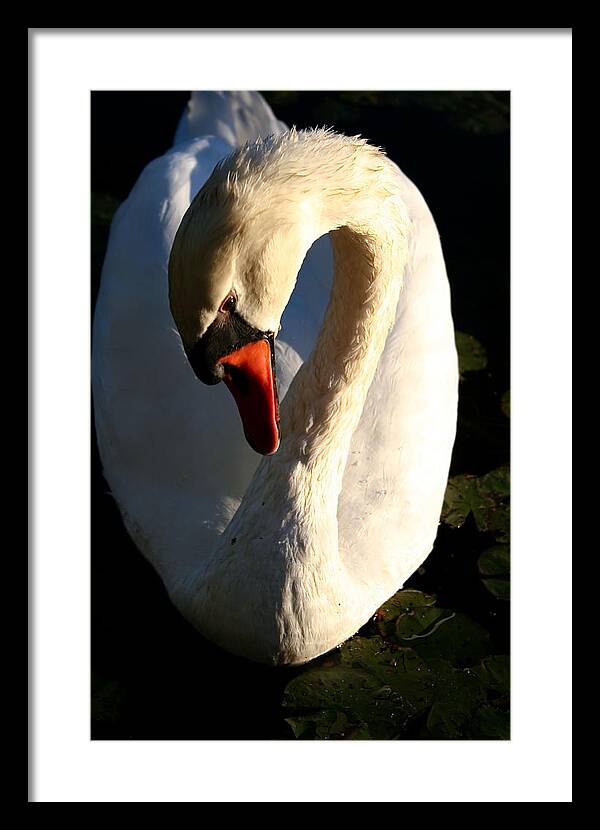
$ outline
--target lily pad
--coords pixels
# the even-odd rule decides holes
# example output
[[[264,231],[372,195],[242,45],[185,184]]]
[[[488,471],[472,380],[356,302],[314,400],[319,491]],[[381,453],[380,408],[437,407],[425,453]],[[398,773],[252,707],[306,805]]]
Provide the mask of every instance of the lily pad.
[[[478,563],[478,568],[481,574],[485,576],[507,576],[510,571],[510,549],[508,544],[498,544],[484,551],[479,558]]]
[[[481,669],[482,674],[457,669],[446,660],[438,659],[426,660],[413,649],[390,645],[379,637],[368,638],[354,637],[341,648],[341,665],[326,668],[320,667],[309,669],[290,682],[285,690],[283,706],[291,712],[287,720],[296,737],[303,739],[325,739],[329,738],[352,739],[371,738],[386,739],[402,737],[411,723],[421,716],[431,717],[430,736],[454,737],[463,726],[470,712],[485,703],[484,690],[489,675]],[[417,608],[409,613],[430,612],[440,609]]]
[[[510,600],[510,558],[509,545],[505,544],[500,544],[492,547],[483,552],[478,561],[478,568],[483,577],[482,581],[489,591],[499,599],[506,600]]]
[[[399,591],[383,604],[378,610],[375,616],[378,629],[382,636],[389,636],[393,634],[394,628],[394,622],[397,617],[413,608],[431,606],[435,605],[436,600],[436,596],[419,591],[406,589]]]
[[[472,510],[472,506],[477,499],[477,478],[472,475],[460,475],[449,478],[445,493],[441,517],[443,521],[453,527],[461,527]]]
[[[445,739],[459,738],[464,737],[465,729],[468,725],[474,711],[481,706],[484,696],[482,687],[475,675],[470,673],[454,671],[447,674],[445,684],[440,685],[436,699],[431,708],[426,721],[426,727],[431,737]]]
[[[428,608],[418,608],[408,611],[400,616],[396,621],[395,635],[397,639],[407,646],[414,640],[421,639],[433,633],[439,626],[454,616],[454,612],[439,608],[430,607]]]
[[[465,372],[478,371],[484,368],[487,364],[487,356],[484,348],[480,342],[473,336],[459,331],[455,331],[455,339],[459,363],[459,369],[461,377]]]
[[[342,666],[336,666],[327,668],[318,668],[307,670],[290,682],[286,688],[283,702],[285,707],[323,709],[332,705],[339,710],[360,708],[364,700],[365,695],[369,697],[380,685],[376,678],[366,672]]]
[[[510,583],[507,579],[485,578],[482,581],[486,588],[498,599],[506,601],[510,601]]]
[[[323,739],[332,738],[343,738],[349,726],[349,720],[343,712],[332,710],[324,710],[322,711],[313,713],[307,717],[299,716],[295,718],[287,718],[286,721],[292,729],[296,738],[318,738]]]
[[[371,694],[376,707],[380,709],[383,701],[392,709],[402,723],[406,723],[409,719],[426,710],[433,700],[431,670],[424,660],[412,649],[388,645],[380,637],[366,638],[355,637],[343,646],[341,654],[342,664],[355,671],[366,671],[377,680],[378,686]]]
[[[510,471],[508,465],[503,465],[480,477],[478,487],[479,491],[485,495],[498,497],[509,496],[510,492]]]
[[[479,708],[474,714],[466,729],[466,736],[471,739],[483,739],[510,740],[510,716],[507,711],[503,711],[493,706],[486,705]]]
[[[510,735],[508,705],[509,679],[509,658],[504,655],[485,657],[477,667],[465,669],[461,672],[449,673],[446,668],[446,683],[438,692],[427,718],[424,737],[443,738],[463,738],[508,739]],[[441,674],[447,665],[442,661],[429,661],[429,665],[436,668]]]
[[[401,672],[409,672],[420,671],[425,668],[425,663],[414,650],[408,647],[402,648],[395,646],[391,646],[380,638],[376,636],[371,638],[355,637],[344,644],[341,651],[341,664],[349,667],[363,669],[371,673],[383,682],[388,682]]]
[[[339,666],[330,668],[320,668],[306,671],[288,684],[284,694],[283,707],[296,710],[287,720],[297,736],[303,736],[310,730],[316,738],[333,737],[332,729],[342,731],[347,738],[367,737],[379,739],[388,739],[399,736],[412,718],[428,709],[433,700],[432,690],[425,678],[415,672],[404,672],[400,669],[395,676],[390,673],[391,686],[373,674],[358,668]],[[345,720],[337,719],[327,721],[324,711],[343,713]]]
[[[509,466],[503,466],[483,476],[461,475],[450,478],[445,493],[441,517],[444,522],[454,527],[461,527],[471,513],[479,530],[493,533],[498,541],[508,541],[510,530],[510,514],[508,500],[510,488]]]
[[[402,613],[414,608],[418,607],[435,605],[436,599],[435,595],[422,592],[417,590],[404,589],[397,592],[378,609],[377,614],[382,620],[387,621],[393,620]]]
[[[323,740],[400,739],[420,728],[422,738],[455,739],[498,732],[501,738],[506,733],[504,716],[487,711],[486,707],[503,710],[508,688],[508,664],[506,658],[489,656],[491,645],[488,632],[465,614],[434,606],[435,597],[418,591],[400,591],[383,607],[394,636],[355,636],[342,645],[335,659],[309,667],[287,684],[282,705],[287,713],[286,720],[297,740]]]
[[[416,609],[398,618],[396,625],[396,637],[399,644],[413,649],[426,660],[440,658],[458,666],[473,666],[490,652],[490,635],[485,629],[465,614],[437,608],[435,609]]]
[[[508,656],[504,655],[494,655],[483,659],[478,667],[472,670],[477,675],[485,686],[489,694],[494,698],[505,696],[509,693],[510,687],[510,660]]]

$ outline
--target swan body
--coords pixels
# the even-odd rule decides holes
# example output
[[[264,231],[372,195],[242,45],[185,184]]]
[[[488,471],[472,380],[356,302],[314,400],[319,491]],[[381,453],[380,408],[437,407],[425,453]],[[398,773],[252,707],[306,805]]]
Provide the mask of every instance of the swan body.
[[[429,210],[417,189],[383,153],[363,140],[320,130],[298,132],[278,123],[261,97],[245,93],[216,96],[194,95],[178,129],[174,147],[147,167],[113,220],[94,321],[92,377],[96,426],[104,473],[133,540],[158,571],[175,605],[203,635],[236,654],[266,663],[295,664],[308,661],[349,638],[427,557],[435,540],[455,435],[458,375],[448,283],[438,234]],[[236,317],[252,331],[278,333],[274,342],[281,439],[278,451],[262,458],[246,443],[234,402],[223,383],[209,387],[197,379],[188,356],[229,321],[222,300],[234,296]]]

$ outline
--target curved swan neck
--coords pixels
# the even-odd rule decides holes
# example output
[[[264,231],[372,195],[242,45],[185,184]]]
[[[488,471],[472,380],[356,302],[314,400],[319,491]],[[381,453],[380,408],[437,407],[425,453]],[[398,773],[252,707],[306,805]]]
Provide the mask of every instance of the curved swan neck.
[[[282,313],[291,295],[305,254],[316,239],[330,232],[334,251],[334,279],[331,297],[316,347],[289,389],[281,409],[282,444],[278,454],[280,460],[301,459],[323,466],[332,465],[339,473],[393,321],[407,256],[410,220],[401,193],[398,170],[380,150],[358,137],[350,138],[327,130],[293,131],[248,144],[219,164],[192,203],[175,237],[170,264],[171,303],[183,337],[192,345],[215,317],[223,297],[231,290],[237,297],[237,312],[258,331],[277,331]]]
[[[328,177],[321,188],[312,193],[313,209],[330,235],[334,256],[333,284],[329,303],[316,346],[289,389],[281,410],[282,444],[280,452],[282,458],[301,457],[310,468],[318,469],[317,479],[338,494],[352,435],[361,417],[365,400],[394,319],[408,253],[409,217],[398,188],[397,171],[381,153],[368,145],[359,143],[351,165],[341,165],[334,178]]]
[[[316,346],[290,386],[280,409],[282,442],[276,457],[262,462],[258,476],[266,465],[273,472],[299,460],[313,477],[337,496],[352,434],[356,428],[394,317],[408,254],[409,217],[402,195],[398,170],[380,150],[358,137],[350,138],[326,130],[292,131],[245,146],[218,165],[188,210],[174,241],[170,266],[172,308],[185,307],[184,324],[189,324],[192,343],[214,316],[222,299],[231,289],[238,298],[237,311],[257,331],[276,331],[308,249],[316,239],[330,232],[334,254],[334,280],[330,299]]]
[[[238,296],[238,312],[257,330],[275,330],[291,295],[305,254],[316,239],[329,232],[334,254],[334,278],[330,300],[316,346],[290,386],[280,409],[282,442],[276,458],[266,462],[268,467],[281,468],[299,459],[313,476],[337,495],[352,435],[357,425],[394,317],[408,254],[409,216],[401,194],[399,171],[380,150],[358,137],[350,138],[326,130],[292,131],[244,146],[218,166],[192,204],[174,243],[172,274],[189,272],[192,287],[202,283],[197,274],[205,263],[220,262],[220,268],[211,268],[206,293],[222,298],[231,288]],[[211,252],[217,238],[222,251],[217,258]]]
[[[388,334],[394,320],[406,258],[406,246],[400,228],[395,228],[396,235],[377,233],[373,227],[358,230],[347,225],[330,233],[334,255],[334,276],[331,296],[317,343],[311,355],[299,372],[282,405],[282,453],[291,452],[321,466],[331,463],[335,455],[341,465],[345,461],[350,439],[357,425]]]

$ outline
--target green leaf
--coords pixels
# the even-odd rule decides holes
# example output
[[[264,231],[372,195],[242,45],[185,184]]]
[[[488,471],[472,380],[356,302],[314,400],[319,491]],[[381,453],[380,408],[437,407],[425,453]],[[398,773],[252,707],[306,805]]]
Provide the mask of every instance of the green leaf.
[[[356,636],[345,642],[335,657],[338,663],[328,659],[319,665],[313,664],[295,677],[285,689],[283,705],[287,713],[286,720],[296,738],[302,740],[325,740],[398,739],[407,736],[409,729],[421,726],[422,737],[441,739],[462,738],[494,731],[490,713],[486,710],[479,717],[474,728],[474,713],[491,706],[502,710],[508,694],[508,663],[505,657],[489,657],[490,637],[484,629],[464,614],[434,607],[432,595],[407,590],[393,596],[394,604],[386,610],[392,618],[386,623],[395,630],[394,639]]]
[[[446,677],[446,682],[440,686],[436,699],[432,706],[426,721],[426,726],[431,737],[444,739],[461,738],[473,712],[483,702],[483,693],[481,685],[475,674],[455,671]]]
[[[510,560],[509,545],[505,544],[500,544],[492,547],[482,553],[478,561],[478,568],[483,577],[483,583],[490,592],[499,599],[506,600],[510,600]]]
[[[458,666],[472,666],[490,653],[490,635],[485,629],[465,614],[444,609],[416,609],[398,618],[396,625],[396,637],[400,645],[409,646],[428,662],[432,659],[440,658]],[[436,616],[425,612],[433,611],[438,612]]]
[[[346,737],[364,737],[390,739],[400,735],[408,721],[429,707],[433,698],[425,680],[420,674],[399,670],[395,675],[389,674],[394,686],[384,683],[375,675],[357,668],[340,666],[308,670],[291,681],[285,689],[283,704],[285,708],[297,710],[288,719],[295,734],[306,737],[312,733],[316,739],[332,736],[342,731]],[[326,721],[323,711],[343,713],[345,720]]]
[[[485,691],[492,683],[490,669],[479,666],[477,670],[461,670],[442,659],[423,660],[410,649],[392,649],[379,638],[355,638],[342,649],[343,664],[337,667],[309,669],[290,682],[284,693],[284,707],[293,710],[286,719],[298,739],[384,739],[401,738],[416,718],[426,715],[426,736],[438,738],[463,737],[472,713],[486,703]]]
[[[285,689],[283,705],[289,708],[300,708],[322,709],[332,706],[337,709],[353,711],[362,707],[366,698],[370,698],[380,685],[377,679],[366,672],[341,666],[309,669],[292,680]]]
[[[391,646],[376,635],[370,638],[353,637],[342,646],[341,653],[341,663],[346,666],[366,670],[383,682],[395,681],[395,676],[402,672],[409,672],[420,671],[425,668],[424,662],[413,649]]]
[[[436,601],[435,595],[424,593],[420,591],[407,589],[399,591],[382,605],[376,613],[375,618],[377,627],[381,635],[388,638],[394,634],[394,622],[398,616],[404,613],[412,608],[430,606],[434,605]]]
[[[492,532],[499,541],[508,541],[510,532],[510,520],[508,500],[510,488],[509,466],[504,466],[481,477],[477,480],[476,489],[477,496],[472,503],[472,512],[479,530]]]
[[[437,596],[416,590],[405,589],[399,591],[388,600],[378,609],[377,614],[378,618],[385,622],[391,621],[396,618],[401,614],[413,608],[424,606],[431,606],[435,604]]]
[[[465,372],[482,370],[487,364],[487,357],[484,347],[471,335],[459,331],[455,331],[455,339],[458,355],[460,376],[462,376]]]
[[[344,713],[332,710],[324,710],[322,711],[313,713],[308,716],[298,716],[294,718],[287,718],[286,721],[292,729],[296,738],[318,738],[322,739],[335,738],[341,738],[345,737],[345,732],[349,726],[349,721]]]
[[[309,718],[302,717],[290,718],[286,718],[285,720],[291,728],[294,734],[294,737],[298,739],[303,738],[311,738],[315,737],[315,732],[316,720],[320,715],[320,713],[315,713]]]
[[[510,418],[510,390],[507,390],[503,395],[501,399],[501,410],[506,417]]]
[[[510,583],[508,580],[504,579],[484,578],[482,581],[486,588],[498,599],[506,601],[510,601]]]
[[[478,569],[483,576],[497,576],[508,577],[510,570],[510,549],[508,544],[498,544],[484,551],[480,556],[478,562]]]
[[[478,676],[491,694],[495,697],[503,696],[508,694],[510,690],[510,658],[506,655],[493,655],[483,659],[478,667],[473,670]]]
[[[346,738],[354,740],[376,739],[377,737],[374,733],[372,735],[368,724],[364,723],[361,723],[356,725],[352,725],[346,734]]]
[[[485,692],[487,700],[485,705],[466,732],[467,737],[484,738],[496,738],[501,739],[509,737],[509,713],[510,673],[510,661],[508,655],[493,655],[482,660],[480,665],[471,670],[479,679]]]
[[[426,608],[416,608],[406,612],[397,619],[395,631],[397,639],[407,646],[414,640],[423,638],[434,631],[437,627],[454,616],[454,612],[443,609],[432,607]]]
[[[355,637],[343,646],[341,654],[342,664],[334,667],[309,669],[290,682],[285,690],[283,704],[285,708],[294,710],[287,719],[295,735],[301,739],[336,737],[347,739],[367,738],[386,739],[401,737],[414,719],[426,713],[438,696],[447,696],[447,689],[454,689],[458,695],[461,681],[454,683],[456,671],[450,664],[440,660],[429,664],[408,648],[389,647],[380,637],[368,638]],[[325,716],[324,712],[344,713],[345,720],[333,715]],[[475,684],[480,688],[481,682],[479,676],[473,675]]]
[[[509,496],[510,492],[510,469],[508,465],[504,465],[493,470],[479,478],[478,487],[479,491],[484,495],[500,497],[503,496]]]
[[[471,512],[473,503],[477,500],[477,480],[475,476],[471,475],[459,475],[449,479],[445,493],[441,517],[444,522],[454,527],[461,527],[464,523],[467,517]]]
[[[483,739],[510,740],[510,716],[508,712],[502,711],[493,706],[485,705],[478,709],[474,714],[466,729],[466,737],[473,739]]]
[[[432,702],[430,671],[425,662],[410,648],[389,647],[380,637],[366,638],[355,637],[343,645],[341,653],[342,665],[353,671],[366,672],[377,681],[377,688],[366,687],[371,698],[370,705],[375,701],[380,714],[388,708],[394,711],[400,721],[404,722],[425,710]],[[362,720],[369,721],[368,717],[363,714]]]
[[[510,480],[509,469],[507,464],[480,477],[469,475],[459,475],[449,479],[444,498],[441,520],[453,527],[460,527],[471,513],[479,530],[492,533],[500,541],[507,542],[510,534],[510,513],[509,506]]]

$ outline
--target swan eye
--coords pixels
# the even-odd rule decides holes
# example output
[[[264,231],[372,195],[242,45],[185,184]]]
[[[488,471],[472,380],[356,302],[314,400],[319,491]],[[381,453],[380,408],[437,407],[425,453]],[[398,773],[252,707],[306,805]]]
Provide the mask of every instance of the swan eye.
[[[225,299],[221,305],[219,311],[225,313],[231,313],[235,310],[236,304],[236,298],[234,294],[229,294]]]

